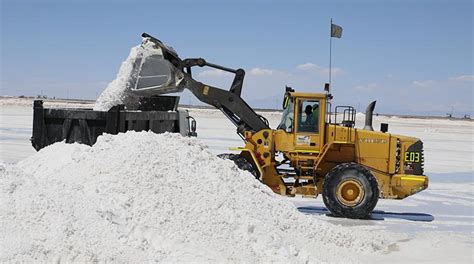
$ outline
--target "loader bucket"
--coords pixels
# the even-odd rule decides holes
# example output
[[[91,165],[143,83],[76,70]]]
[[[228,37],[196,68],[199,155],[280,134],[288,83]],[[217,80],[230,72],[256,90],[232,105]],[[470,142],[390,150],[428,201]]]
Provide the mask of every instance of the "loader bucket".
[[[146,38],[140,47],[140,48],[136,58],[133,64],[133,68],[131,74],[130,83],[131,91],[138,95],[145,96],[157,95],[180,92],[185,88],[180,85],[184,77],[182,72],[173,65],[170,61],[165,58],[170,51],[164,44],[160,43],[160,45],[152,40]]]

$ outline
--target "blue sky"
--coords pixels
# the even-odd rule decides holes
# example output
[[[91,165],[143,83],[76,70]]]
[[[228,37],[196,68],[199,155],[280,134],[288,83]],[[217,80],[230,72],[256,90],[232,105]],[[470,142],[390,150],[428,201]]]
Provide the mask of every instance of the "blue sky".
[[[419,114],[443,114],[453,111],[458,115],[473,113],[473,1],[444,1],[295,1],[43,1],[1,0],[1,95],[34,95],[42,93],[49,96],[94,99],[109,82],[114,79],[121,62],[126,58],[131,47],[140,43],[141,32],[148,32],[176,49],[181,57],[202,57],[212,62],[235,68],[241,67],[247,71],[243,95],[254,107],[279,107],[285,84],[301,91],[320,92],[327,81],[329,50],[329,22],[331,18],[344,29],[342,39],[333,39],[333,92],[336,104],[351,104],[362,111],[370,100],[378,100],[377,111],[384,113]],[[206,69],[195,75],[200,80],[227,88],[230,83],[230,76]],[[185,92],[182,103],[197,103],[196,99]]]

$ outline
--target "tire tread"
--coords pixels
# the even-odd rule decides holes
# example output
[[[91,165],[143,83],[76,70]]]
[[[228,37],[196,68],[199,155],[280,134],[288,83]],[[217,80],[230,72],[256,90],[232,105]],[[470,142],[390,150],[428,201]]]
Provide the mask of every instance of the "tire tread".
[[[357,219],[364,219],[368,218],[378,202],[379,192],[378,184],[376,179],[368,169],[354,162],[344,163],[335,166],[325,177],[323,187],[323,200],[326,206],[333,215],[339,217],[343,217]],[[361,204],[351,208],[343,205],[338,202],[335,194],[336,192],[335,188],[338,183],[334,181],[340,181],[346,170],[356,170],[358,175],[363,175],[362,181],[366,180],[371,190],[371,197],[365,198]],[[369,190],[365,190],[366,195]]]

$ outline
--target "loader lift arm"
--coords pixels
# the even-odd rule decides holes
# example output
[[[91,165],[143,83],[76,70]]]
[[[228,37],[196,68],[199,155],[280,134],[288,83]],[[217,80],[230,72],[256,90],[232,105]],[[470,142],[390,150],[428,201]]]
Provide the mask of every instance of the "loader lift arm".
[[[178,56],[173,50],[171,50],[159,40],[143,32],[142,37],[148,38],[162,48],[164,57],[174,65],[178,70],[184,74],[183,85],[195,95],[200,101],[213,106],[221,110],[224,114],[237,128],[237,133],[244,139],[244,131],[252,131],[256,132],[263,129],[269,129],[268,121],[263,117],[259,115],[242,99],[241,94],[245,72],[243,69],[233,69],[207,62],[202,58],[190,58],[182,60]],[[235,74],[230,90],[226,90],[208,85],[197,81],[192,78],[191,68],[197,66],[202,67],[206,66]]]
[[[202,67],[206,66],[219,69],[224,71],[231,72],[235,74],[230,90],[226,90],[201,83],[193,79],[189,70],[187,70],[185,78],[185,87],[191,91],[199,100],[220,109],[224,114],[237,128],[237,132],[243,136],[244,131],[256,131],[269,128],[268,121],[259,115],[242,99],[241,94],[243,79],[245,74],[244,70],[240,69],[235,70],[223,67],[219,65],[208,63],[202,58],[196,59],[187,59],[182,63],[186,69],[189,69],[193,66],[198,66]]]

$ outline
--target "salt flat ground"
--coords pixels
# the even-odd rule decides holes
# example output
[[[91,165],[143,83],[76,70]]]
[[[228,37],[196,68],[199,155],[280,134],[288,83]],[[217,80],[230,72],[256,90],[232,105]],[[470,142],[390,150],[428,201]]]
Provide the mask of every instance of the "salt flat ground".
[[[301,212],[337,225],[369,228],[367,232],[376,233],[381,230],[386,230],[398,235],[402,238],[398,244],[392,248],[389,254],[369,259],[375,262],[431,262],[472,263],[474,259],[474,166],[474,122],[457,120],[433,119],[423,119],[376,116],[374,120],[374,128],[378,129],[381,123],[389,123],[389,132],[421,138],[424,143],[425,157],[425,172],[430,178],[430,185],[428,189],[418,194],[403,200],[379,200],[371,220],[352,220],[329,217],[321,198],[314,199],[298,197],[289,198]],[[30,143],[32,120],[32,107],[30,101],[15,101],[3,99],[0,103],[0,162],[15,163],[35,153]],[[216,154],[227,152],[229,147],[242,146],[242,141],[235,132],[235,128],[219,111],[202,109],[189,109],[191,115],[195,117],[198,123],[198,137]],[[262,112],[261,114],[268,118],[271,127],[276,127],[281,117],[280,112]],[[358,115],[356,127],[363,127],[363,115]],[[59,107],[72,106],[66,104],[56,104],[51,106]]]

